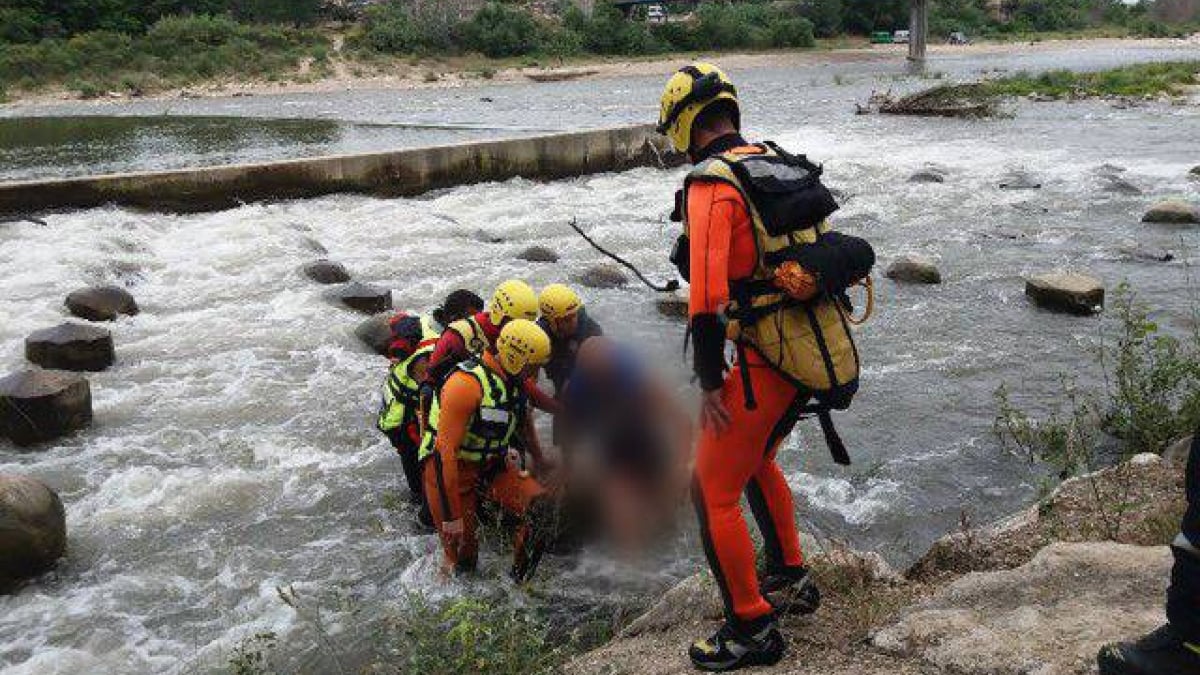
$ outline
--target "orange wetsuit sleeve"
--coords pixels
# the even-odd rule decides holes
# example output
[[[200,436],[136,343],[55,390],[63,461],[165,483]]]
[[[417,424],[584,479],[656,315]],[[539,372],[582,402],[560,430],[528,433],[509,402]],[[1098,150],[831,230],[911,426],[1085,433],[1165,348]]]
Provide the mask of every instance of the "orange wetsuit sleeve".
[[[730,298],[729,286],[731,247],[734,225],[746,216],[746,207],[739,193],[733,186],[715,181],[699,181],[689,185],[687,197],[687,219],[690,244],[690,290],[689,301],[690,327],[694,348],[694,369],[703,390],[712,391],[722,386],[726,364],[724,355],[725,333],[721,315]]]
[[[729,301],[729,264],[733,225],[744,216],[746,209],[741,197],[735,188],[727,184],[713,181],[698,181],[690,185],[687,197],[687,218],[690,243],[690,314],[718,314]]]
[[[469,374],[460,371],[451,375],[443,386],[439,400],[440,409],[436,442],[436,450],[441,459],[445,492],[450,502],[452,517],[447,515],[447,520],[457,519],[463,516],[460,497],[457,452],[465,437],[470,424],[482,401],[482,388],[479,382]]]
[[[522,388],[532,404],[537,409],[550,414],[555,415],[559,413],[561,409],[561,403],[541,389],[534,378],[530,377],[522,382]]]

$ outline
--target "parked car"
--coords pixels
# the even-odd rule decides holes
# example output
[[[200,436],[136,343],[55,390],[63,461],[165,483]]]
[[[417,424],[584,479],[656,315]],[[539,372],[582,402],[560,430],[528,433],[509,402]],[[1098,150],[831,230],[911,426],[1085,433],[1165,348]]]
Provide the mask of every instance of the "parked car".
[[[646,16],[649,23],[665,23],[667,19],[667,12],[664,6],[660,5],[650,5],[647,9]]]
[[[951,33],[948,39],[948,43],[952,45],[966,45],[970,43],[970,41],[966,35],[962,32],[956,32]]]
[[[910,30],[898,30],[894,32],[893,38],[893,42],[899,44],[905,44],[909,43],[910,39]]]
[[[871,33],[870,40],[871,44],[891,44],[893,41],[892,34],[887,31],[878,31]]]

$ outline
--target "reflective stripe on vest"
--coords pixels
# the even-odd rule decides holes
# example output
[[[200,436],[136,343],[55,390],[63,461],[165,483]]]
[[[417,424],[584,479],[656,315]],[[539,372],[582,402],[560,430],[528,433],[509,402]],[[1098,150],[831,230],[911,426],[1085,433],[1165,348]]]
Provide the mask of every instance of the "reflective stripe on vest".
[[[478,409],[472,419],[457,454],[460,459],[471,461],[480,461],[490,455],[505,453],[510,446],[519,424],[522,412],[522,393],[519,387],[508,383],[477,361],[471,360],[459,364],[458,370],[471,376],[481,384],[482,396]],[[421,460],[433,454],[435,449],[440,410],[440,391],[431,404],[425,432],[418,455]]]
[[[383,389],[382,401],[377,421],[377,427],[384,432],[392,431],[414,420],[419,406],[419,391],[420,383],[413,379],[409,371],[410,366],[417,358],[431,354],[435,346],[431,344],[420,348],[406,359],[392,365]]]
[[[456,333],[461,337],[468,352],[475,358],[480,358],[489,345],[487,335],[474,316],[453,322],[448,328]]]
[[[794,384],[816,392],[830,391],[854,382],[859,376],[859,358],[843,309],[835,298],[821,297],[805,303],[791,300],[781,292],[762,292],[751,295],[734,293],[736,282],[731,282],[729,338],[736,342],[751,347]],[[755,270],[749,281],[764,287],[773,280],[773,269],[765,262],[768,255],[799,245],[814,243],[821,234],[830,230],[826,222],[814,228],[801,229],[779,236],[771,236],[758,209],[730,165],[778,155],[766,147],[765,152],[757,154],[728,153],[703,161],[694,168],[685,181],[684,230],[688,229],[686,196],[692,183],[698,181],[721,182],[733,186],[743,198],[752,221],[756,253]],[[746,309],[761,311],[750,320],[736,320]]]

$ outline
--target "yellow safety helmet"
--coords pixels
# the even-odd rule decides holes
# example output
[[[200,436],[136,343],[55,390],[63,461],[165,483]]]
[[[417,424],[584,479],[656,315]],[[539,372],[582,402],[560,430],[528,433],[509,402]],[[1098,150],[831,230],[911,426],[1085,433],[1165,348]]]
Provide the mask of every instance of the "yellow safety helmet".
[[[539,300],[540,311],[543,317],[552,320],[562,319],[573,315],[579,312],[583,305],[582,301],[576,292],[566,285],[560,284],[551,284],[542,291]]]
[[[517,375],[529,365],[542,365],[549,360],[551,353],[551,341],[545,331],[532,321],[524,319],[514,319],[503,328],[496,342],[496,350],[499,361],[504,370],[511,375]]]
[[[488,307],[488,313],[493,324],[499,325],[506,319],[519,319],[536,320],[538,313],[538,301],[536,293],[526,282],[514,279],[506,281],[498,286]]]
[[[736,89],[732,82],[718,67],[708,63],[698,62],[681,69],[670,78],[662,95],[659,122],[657,132],[668,136],[674,148],[680,152],[685,152],[690,148],[693,125],[698,115],[708,106],[719,101],[729,101],[734,111],[734,124],[740,128],[740,114]]]

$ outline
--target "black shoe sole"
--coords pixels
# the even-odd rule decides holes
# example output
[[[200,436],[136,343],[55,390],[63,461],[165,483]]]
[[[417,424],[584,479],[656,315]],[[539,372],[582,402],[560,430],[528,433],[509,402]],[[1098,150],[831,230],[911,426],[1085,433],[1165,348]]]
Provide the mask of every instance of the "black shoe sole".
[[[751,667],[770,666],[775,665],[781,661],[784,655],[783,652],[777,654],[757,655],[748,655],[740,661],[729,665],[719,664],[701,664],[692,659],[692,663],[695,668],[707,672],[729,672]]]

